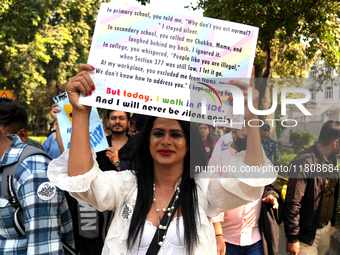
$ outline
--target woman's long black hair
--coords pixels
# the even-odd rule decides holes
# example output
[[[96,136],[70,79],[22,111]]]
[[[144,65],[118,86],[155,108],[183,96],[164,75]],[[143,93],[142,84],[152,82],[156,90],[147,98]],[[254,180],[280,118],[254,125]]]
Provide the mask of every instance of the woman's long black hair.
[[[210,156],[210,158],[212,154],[214,149],[213,141],[210,135],[210,127],[211,125],[201,123],[197,126],[199,127],[201,125],[206,125],[208,128],[209,132],[207,138],[208,145],[211,153]]]
[[[189,150],[184,159],[184,169],[180,186],[179,202],[180,204],[179,209],[183,216],[184,226],[184,241],[188,254],[192,254],[194,248],[198,242],[197,221],[199,221],[198,203],[197,190],[194,178],[190,178],[190,171],[195,172],[195,166],[206,165],[207,161],[206,153],[196,125],[183,121],[178,121],[180,124],[186,136],[186,141],[189,146]],[[138,138],[137,143],[132,158],[132,163],[136,172],[138,191],[136,203],[129,230],[128,237],[128,249],[131,250],[139,235],[143,233],[147,215],[151,208],[153,200],[154,164],[149,148],[151,131],[156,117],[149,117],[142,130]]]

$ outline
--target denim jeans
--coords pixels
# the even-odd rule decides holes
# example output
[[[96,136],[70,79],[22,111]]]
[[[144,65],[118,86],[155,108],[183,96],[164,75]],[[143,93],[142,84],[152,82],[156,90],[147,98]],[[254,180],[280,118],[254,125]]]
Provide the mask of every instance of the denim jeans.
[[[263,255],[263,247],[262,240],[259,240],[259,241],[251,245],[247,246],[241,246],[228,243],[226,243],[226,255]]]

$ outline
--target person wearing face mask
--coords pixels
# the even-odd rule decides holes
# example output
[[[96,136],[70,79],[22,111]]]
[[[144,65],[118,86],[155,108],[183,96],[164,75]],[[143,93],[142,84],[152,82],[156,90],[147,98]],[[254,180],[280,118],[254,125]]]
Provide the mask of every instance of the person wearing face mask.
[[[279,232],[278,225],[281,220],[281,209],[279,215],[279,202],[281,203],[280,193],[276,191],[272,185],[267,185],[262,198],[221,214],[213,219],[215,231],[218,255],[227,254],[252,254],[250,255],[274,254],[278,249],[278,242]],[[209,162],[209,166],[226,166],[232,157],[242,151],[246,150],[247,144],[247,128],[240,129],[232,129],[232,135],[233,141],[230,147],[212,156]],[[275,219],[268,224],[274,229],[261,231],[261,227],[259,221],[262,208],[268,208],[271,212]],[[271,230],[271,238],[268,243],[264,234]],[[275,240],[274,243],[270,241]],[[222,177],[228,177],[223,175]]]

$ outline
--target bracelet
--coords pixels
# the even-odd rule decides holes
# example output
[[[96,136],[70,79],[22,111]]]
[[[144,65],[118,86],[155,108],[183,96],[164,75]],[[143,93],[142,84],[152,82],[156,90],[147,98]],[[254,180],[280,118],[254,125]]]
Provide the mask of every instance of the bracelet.
[[[56,125],[58,125],[58,122],[53,123]]]
[[[223,238],[223,235],[216,235],[215,238]]]

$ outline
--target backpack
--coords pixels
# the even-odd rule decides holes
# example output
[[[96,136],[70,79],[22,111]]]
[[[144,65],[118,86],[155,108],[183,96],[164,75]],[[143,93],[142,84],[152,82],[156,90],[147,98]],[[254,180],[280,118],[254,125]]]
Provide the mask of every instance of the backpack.
[[[12,207],[14,207],[15,211],[13,215],[13,225],[18,235],[21,237],[25,234],[25,228],[19,218],[19,212],[22,212],[22,209],[18,199],[14,190],[13,181],[14,176],[17,169],[23,160],[30,156],[37,155],[42,155],[50,159],[52,158],[48,154],[41,150],[33,146],[27,145],[22,151],[20,156],[17,162],[6,166],[1,167],[2,172],[1,191],[4,198],[8,200]],[[71,255],[76,255],[74,249],[65,242],[61,240],[64,249],[68,251]]]

